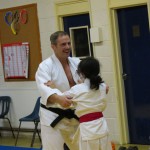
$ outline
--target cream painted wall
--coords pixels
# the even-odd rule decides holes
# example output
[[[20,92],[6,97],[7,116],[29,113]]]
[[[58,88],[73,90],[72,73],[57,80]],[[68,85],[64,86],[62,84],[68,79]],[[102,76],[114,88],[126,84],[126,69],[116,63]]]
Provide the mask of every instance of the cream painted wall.
[[[103,38],[103,42],[99,43],[95,43],[93,44],[94,48],[94,56],[98,58],[101,63],[102,68],[101,70],[104,81],[108,84],[110,89],[108,95],[107,94],[108,102],[108,103],[106,111],[104,113],[108,123],[110,131],[110,138],[111,140],[116,142],[120,142],[120,136],[118,119],[116,95],[115,92],[114,74],[113,65],[113,56],[112,51],[113,53],[112,46],[112,42],[110,34],[109,22],[108,13],[108,8],[107,1],[105,0],[90,0],[91,10],[91,19],[92,27],[98,27],[102,29]]]
[[[7,95],[11,96],[12,100],[11,109],[9,116],[11,118],[12,126],[14,127],[18,127],[19,123],[19,118],[29,114],[32,110],[35,104],[36,100],[39,95],[39,93],[37,89],[36,84],[34,81],[20,82],[5,82],[4,80],[1,55],[0,57],[0,95]],[[16,0],[12,2],[11,0],[5,1],[6,0],[1,0],[0,3],[0,9],[8,8],[18,6],[35,3],[37,3],[38,15],[39,21],[40,35],[41,43],[42,55],[42,59],[43,59],[47,58],[51,53],[52,55],[52,49],[51,51],[50,46],[49,37],[51,33],[57,30],[56,22],[55,17],[54,3],[53,0]],[[33,124],[25,124],[22,126],[29,128],[29,127],[33,127]],[[5,123],[5,126],[9,126],[5,122],[0,121],[0,126],[3,126],[3,123]]]
[[[113,66],[112,41],[110,35],[109,23],[107,5],[107,0],[89,0],[90,7],[89,8],[91,16],[91,23],[92,27],[98,27],[102,28],[103,42],[99,43],[93,43],[94,51],[94,56],[100,60],[102,66],[101,73],[102,71],[102,76],[106,83],[109,85],[110,89],[108,96],[108,105],[106,110],[104,113],[106,117],[109,126],[110,132],[110,136],[111,140],[120,143],[120,137],[117,108],[117,100],[115,92],[114,73]],[[33,108],[36,99],[39,95],[36,86],[35,82],[4,82],[2,64],[0,56],[0,95],[10,95],[12,98],[11,112],[9,116],[10,116],[13,127],[18,127],[19,119],[23,116],[29,113]],[[0,9],[24,5],[26,4],[37,3],[40,33],[41,44],[42,54],[42,59],[47,58],[52,52],[51,48],[50,50],[49,36],[51,33],[57,30],[56,16],[55,9],[55,2],[62,2],[67,1],[65,0],[15,0],[15,2],[11,0],[0,0]],[[31,127],[32,125],[25,124],[24,127]],[[67,0],[69,2],[71,0]],[[2,125],[1,121],[0,125]]]

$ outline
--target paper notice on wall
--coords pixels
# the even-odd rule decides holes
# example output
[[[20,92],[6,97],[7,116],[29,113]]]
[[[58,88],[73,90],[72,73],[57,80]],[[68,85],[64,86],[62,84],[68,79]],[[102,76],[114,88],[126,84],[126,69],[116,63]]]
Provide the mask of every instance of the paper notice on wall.
[[[27,42],[23,42],[25,43],[19,43],[7,44],[3,44],[2,47],[3,62],[4,68],[4,75],[6,79],[12,78],[10,79],[28,78],[28,72],[29,56],[29,43]]]

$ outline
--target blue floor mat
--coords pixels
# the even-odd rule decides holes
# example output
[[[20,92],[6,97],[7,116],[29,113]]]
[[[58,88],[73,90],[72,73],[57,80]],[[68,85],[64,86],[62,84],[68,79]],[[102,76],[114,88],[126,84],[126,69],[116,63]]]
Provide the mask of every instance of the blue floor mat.
[[[39,148],[32,148],[22,147],[8,146],[0,146],[0,150],[42,150]]]

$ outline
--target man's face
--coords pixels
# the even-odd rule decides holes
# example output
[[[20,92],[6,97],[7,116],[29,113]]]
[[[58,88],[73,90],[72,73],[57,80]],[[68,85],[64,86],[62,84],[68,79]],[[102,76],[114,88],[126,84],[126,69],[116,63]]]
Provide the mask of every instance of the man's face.
[[[52,45],[52,47],[56,56],[59,58],[57,59],[64,59],[68,58],[69,55],[71,50],[71,46],[70,39],[68,35],[62,35],[64,36],[59,36],[57,40],[57,44],[56,45]]]

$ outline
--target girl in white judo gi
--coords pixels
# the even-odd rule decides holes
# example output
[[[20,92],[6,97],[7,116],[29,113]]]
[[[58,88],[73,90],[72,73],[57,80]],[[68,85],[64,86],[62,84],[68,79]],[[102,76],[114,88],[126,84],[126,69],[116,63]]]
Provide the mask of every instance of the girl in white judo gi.
[[[93,57],[89,57],[84,59],[79,63],[77,72],[80,77],[83,83],[73,86],[70,90],[63,93],[67,96],[72,97],[73,105],[75,105],[76,110],[75,111],[76,114],[79,118],[80,125],[79,126],[75,135],[74,134],[73,142],[79,140],[79,149],[82,150],[111,150],[111,144],[108,139],[108,132],[109,134],[107,123],[105,118],[104,117],[102,112],[105,110],[107,102],[106,101],[106,85],[102,80],[102,79],[99,74],[100,72],[100,68],[99,61]],[[59,91],[57,91],[57,94],[63,94]],[[46,85],[52,85],[50,83]]]

